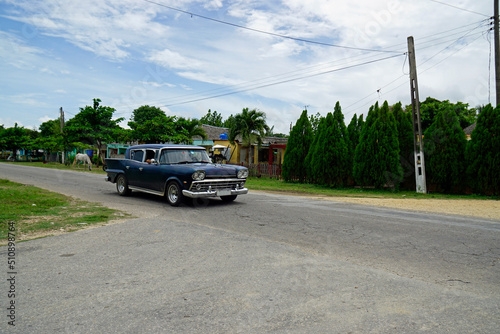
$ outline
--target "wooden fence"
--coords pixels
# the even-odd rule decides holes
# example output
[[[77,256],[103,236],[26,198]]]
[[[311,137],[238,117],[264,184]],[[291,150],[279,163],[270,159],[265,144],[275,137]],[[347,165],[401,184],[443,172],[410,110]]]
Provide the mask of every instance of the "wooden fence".
[[[259,164],[251,164],[248,166],[249,170],[249,175],[252,176],[258,176],[256,177],[264,176],[272,178],[281,178],[281,172],[282,170],[281,165],[275,164],[261,163],[257,163]]]

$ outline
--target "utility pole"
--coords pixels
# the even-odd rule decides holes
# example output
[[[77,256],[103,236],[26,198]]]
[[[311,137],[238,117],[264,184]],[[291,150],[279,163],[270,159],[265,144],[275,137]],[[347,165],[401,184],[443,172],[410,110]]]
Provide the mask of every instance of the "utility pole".
[[[65,124],[64,116],[64,112],[62,106],[60,109],[60,125],[61,133],[63,133],[63,129]],[[65,164],[65,148],[63,148],[62,157],[61,162],[62,160],[62,164]]]
[[[408,55],[410,70],[410,84],[412,108],[412,120],[414,143],[415,176],[416,178],[416,193],[427,193],[426,184],[425,166],[423,146],[423,141],[421,124],[420,109],[417,75],[415,51],[414,46],[414,40],[412,36],[407,37],[408,47]]]
[[[496,84],[496,105],[500,105],[500,47],[499,24],[499,0],[494,0],[494,36],[495,58],[495,78]]]

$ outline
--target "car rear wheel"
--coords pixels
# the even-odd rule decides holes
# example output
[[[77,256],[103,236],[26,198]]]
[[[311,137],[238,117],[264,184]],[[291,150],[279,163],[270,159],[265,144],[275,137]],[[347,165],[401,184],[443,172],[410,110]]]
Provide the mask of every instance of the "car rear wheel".
[[[226,202],[230,202],[234,201],[237,197],[237,195],[231,195],[227,196],[221,196],[222,201]]]
[[[181,188],[177,182],[173,181],[167,184],[166,196],[168,201],[170,205],[174,206],[178,206],[182,203],[183,197]]]
[[[117,178],[116,183],[117,191],[120,196],[128,196],[131,192],[131,191],[128,187],[128,182],[125,176],[123,175],[119,175]]]

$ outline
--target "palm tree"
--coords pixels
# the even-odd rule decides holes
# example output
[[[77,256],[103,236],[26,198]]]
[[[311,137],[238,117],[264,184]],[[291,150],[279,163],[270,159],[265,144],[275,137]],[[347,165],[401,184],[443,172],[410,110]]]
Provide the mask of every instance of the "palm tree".
[[[194,137],[198,136],[205,140],[207,139],[207,136],[205,130],[203,129],[201,121],[197,119],[187,119],[185,124],[184,127],[188,133],[188,137],[191,139]]]
[[[242,145],[248,147],[247,152],[246,162],[249,163],[250,153],[250,148],[251,144],[257,142],[259,149],[262,143],[262,138],[269,129],[268,125],[266,123],[266,116],[264,112],[259,111],[256,109],[249,110],[248,108],[244,108],[241,113],[236,115],[233,123],[230,128],[229,135],[229,142],[234,145],[235,140],[238,135],[242,137]]]
[[[197,119],[186,119],[182,117],[178,117],[176,121],[176,130],[177,134],[174,142],[185,143],[191,144],[194,140],[191,138],[198,136],[205,140],[208,138],[202,126],[201,122]]]

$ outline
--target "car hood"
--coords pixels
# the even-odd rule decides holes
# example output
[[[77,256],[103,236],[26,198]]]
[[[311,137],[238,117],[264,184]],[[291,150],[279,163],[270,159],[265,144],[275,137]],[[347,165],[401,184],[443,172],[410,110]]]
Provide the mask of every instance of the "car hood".
[[[224,177],[232,176],[236,177],[238,171],[246,168],[242,166],[233,165],[213,164],[194,163],[184,165],[193,168],[193,171],[198,170],[204,170],[207,177],[226,176]]]

